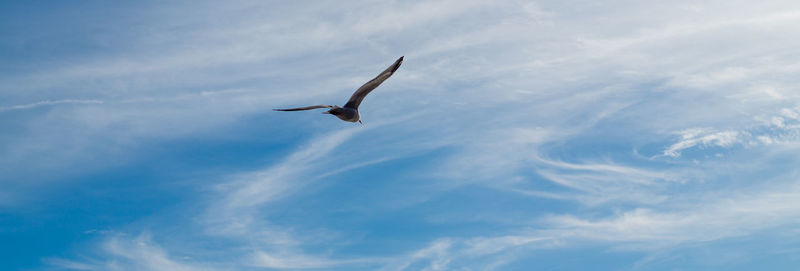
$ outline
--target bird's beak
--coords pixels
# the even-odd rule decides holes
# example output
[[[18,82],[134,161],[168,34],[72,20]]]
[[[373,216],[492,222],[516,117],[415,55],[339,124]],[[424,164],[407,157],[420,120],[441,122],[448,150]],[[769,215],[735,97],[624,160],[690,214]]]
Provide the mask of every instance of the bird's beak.
[[[331,114],[327,111],[323,112],[321,113],[323,114]]]
[[[359,122],[359,123],[363,125],[363,123],[360,119]]]

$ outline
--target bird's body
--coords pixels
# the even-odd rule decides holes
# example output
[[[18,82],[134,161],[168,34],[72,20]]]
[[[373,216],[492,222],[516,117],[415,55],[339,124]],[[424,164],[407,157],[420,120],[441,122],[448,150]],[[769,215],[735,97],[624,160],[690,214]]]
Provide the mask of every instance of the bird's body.
[[[356,122],[360,121],[360,115],[358,110],[353,108],[345,107],[341,107],[335,106],[335,107],[323,113],[330,114],[335,116],[344,121],[351,122]]]
[[[384,81],[390,77],[399,67],[403,61],[403,57],[400,57],[388,68],[376,77],[363,85],[359,89],[355,91],[346,104],[342,107],[335,105],[318,105],[287,109],[273,109],[277,111],[295,111],[308,110],[320,108],[328,108],[329,110],[322,113],[330,114],[335,116],[342,120],[350,122],[361,122],[360,114],[358,110],[359,105],[367,95]]]

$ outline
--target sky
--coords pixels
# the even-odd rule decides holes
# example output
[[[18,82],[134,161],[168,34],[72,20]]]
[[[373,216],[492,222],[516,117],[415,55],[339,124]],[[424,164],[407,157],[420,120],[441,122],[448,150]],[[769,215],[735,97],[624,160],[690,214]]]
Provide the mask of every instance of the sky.
[[[0,261],[6,270],[517,270],[794,270],[800,263],[800,67],[800,2],[794,1],[380,1],[232,1],[0,1]],[[270,109],[320,104],[344,104],[351,93],[403,55],[406,59],[397,72],[366,98],[360,108],[363,124],[343,122],[320,111],[276,112]]]

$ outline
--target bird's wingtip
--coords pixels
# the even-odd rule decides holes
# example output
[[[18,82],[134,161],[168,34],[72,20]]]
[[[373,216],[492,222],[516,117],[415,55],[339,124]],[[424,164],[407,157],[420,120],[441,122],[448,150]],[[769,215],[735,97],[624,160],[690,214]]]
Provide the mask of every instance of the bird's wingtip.
[[[394,72],[399,68],[403,61],[404,57],[405,56],[402,56],[398,59],[397,59],[395,63],[391,66],[390,67],[391,72]]]

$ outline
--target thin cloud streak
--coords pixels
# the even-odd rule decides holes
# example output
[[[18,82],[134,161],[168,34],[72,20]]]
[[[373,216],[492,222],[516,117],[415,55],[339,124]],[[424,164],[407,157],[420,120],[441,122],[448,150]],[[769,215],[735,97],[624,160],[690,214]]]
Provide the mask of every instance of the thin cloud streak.
[[[16,105],[10,106],[0,107],[0,111],[8,111],[15,110],[30,109],[43,106],[55,105],[64,104],[103,104],[104,102],[100,100],[83,100],[67,99],[65,100],[50,100],[20,105]]]
[[[175,257],[170,255],[162,248],[153,242],[149,234],[145,233],[135,238],[128,238],[124,236],[116,236],[106,240],[102,247],[102,252],[107,258],[103,260],[78,261],[55,258],[44,260],[49,265],[67,270],[110,270],[108,271],[121,270],[178,271],[205,271],[222,270],[209,267],[209,264],[199,264],[194,261],[189,263],[175,259]]]
[[[712,201],[701,201],[685,210],[658,211],[644,208],[636,209],[605,219],[596,220],[584,219],[573,216],[552,216],[546,220],[556,229],[560,229],[572,238],[605,241],[624,247],[629,245],[633,247],[654,248],[686,242],[704,242],[745,235],[781,226],[789,226],[800,222],[795,218],[800,212],[797,204],[800,199],[800,187],[795,183],[791,183],[772,191],[762,191],[755,194],[740,192],[732,197],[716,199]]]

